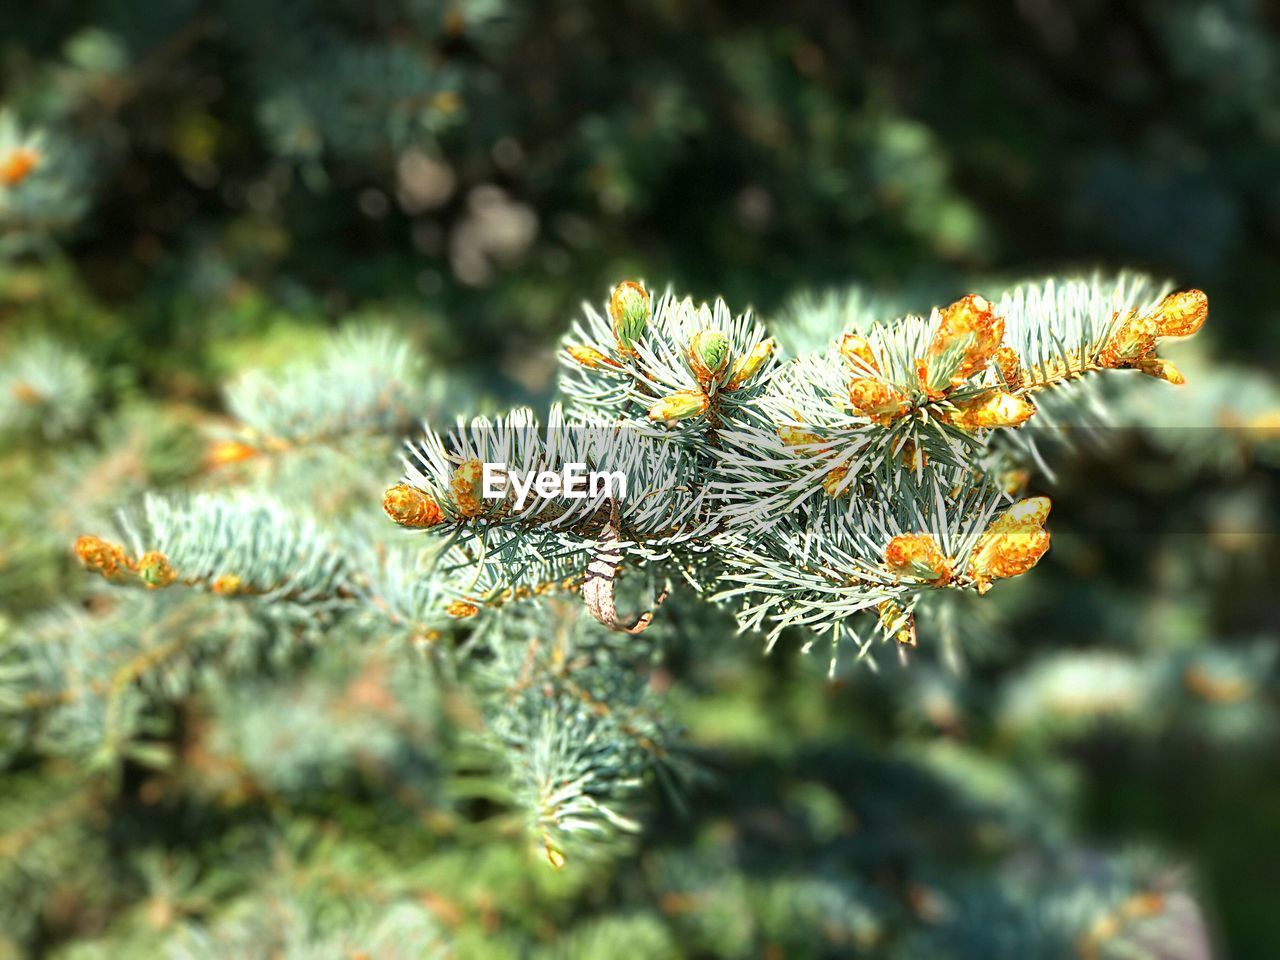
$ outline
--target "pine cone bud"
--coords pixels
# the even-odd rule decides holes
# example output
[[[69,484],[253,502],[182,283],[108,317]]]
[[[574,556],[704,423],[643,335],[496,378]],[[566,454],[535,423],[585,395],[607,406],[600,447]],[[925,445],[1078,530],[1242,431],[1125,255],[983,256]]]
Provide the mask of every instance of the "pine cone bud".
[[[478,459],[471,459],[462,463],[455,469],[450,484],[450,492],[459,513],[466,518],[472,518],[483,512],[483,466]]]
[[[75,553],[82,564],[89,569],[95,570],[107,577],[115,576],[121,568],[128,567],[129,560],[121,547],[92,535],[85,535],[77,538],[74,547]]]
[[[973,431],[981,429],[1010,428],[1020,426],[1036,412],[1035,406],[1028,400],[999,389],[991,389],[965,401],[954,404],[954,411],[946,411],[944,415],[948,422],[966,431]]]
[[[618,363],[613,359],[595,348],[584,345],[571,344],[566,346],[566,353],[575,361],[581,365],[590,369],[597,369],[607,366],[617,367]]]
[[[212,592],[221,596],[233,596],[239,593],[243,586],[242,580],[239,576],[232,574],[225,574],[218,577],[212,582],[211,587]]]
[[[694,334],[689,347],[688,354],[692,369],[699,382],[705,387],[720,376],[728,364],[730,353],[730,345],[728,337],[722,331],[704,330]]]
[[[661,399],[649,408],[648,417],[655,421],[664,421],[669,424],[694,417],[705,413],[709,406],[709,398],[704,394],[694,391],[679,391]]]
[[[839,465],[834,467],[825,474],[822,483],[823,489],[829,496],[836,498],[851,495],[853,488],[852,484],[846,484],[845,479],[849,472],[849,466]]]
[[[1172,362],[1155,356],[1148,356],[1142,358],[1135,363],[1135,369],[1148,376],[1179,386],[1186,384],[1186,378]]]
[[[416,528],[429,528],[444,521],[444,514],[436,502],[420,490],[403,483],[388,488],[384,495],[383,509],[394,521],[402,526]]]
[[[1050,547],[1050,535],[1043,528],[1051,507],[1048,497],[1036,497],[1019,501],[994,520],[975,545],[969,564],[969,574],[976,580],[979,593],[986,593],[992,580],[1017,576],[1031,569]]]
[[[794,425],[782,425],[777,428],[777,433],[784,446],[791,447],[804,446],[808,447],[817,445],[823,442],[821,437],[798,426]]]
[[[1157,322],[1155,313],[1140,316],[1131,309],[1120,322],[1104,346],[1099,356],[1099,363],[1105,368],[1118,368],[1128,366],[1139,359],[1148,355],[1155,349],[1157,337]]]
[[[1195,289],[1172,294],[1163,299],[1154,312],[1156,320],[1156,332],[1159,337],[1186,337],[1194,334],[1202,327],[1208,316],[1208,300],[1206,294],[1196,288]]]
[[[755,377],[773,354],[777,344],[773,338],[767,338],[750,351],[745,357],[741,358],[734,363],[730,377],[724,388],[727,391],[737,390]]]
[[[614,288],[609,305],[609,313],[612,323],[612,328],[620,349],[624,354],[634,355],[634,345],[644,333],[652,313],[651,298],[648,292],[641,284],[634,281],[623,281]]]
[[[873,378],[856,378],[850,381],[848,389],[850,403],[856,412],[882,425],[886,425],[907,412],[909,405],[907,398],[893,386],[881,380]]]
[[[472,603],[462,600],[455,600],[448,604],[446,608],[446,612],[449,616],[460,619],[465,619],[476,615],[479,611],[479,607]]]
[[[1003,341],[1005,322],[995,311],[994,305],[979,295],[971,294],[941,310],[940,322],[929,346],[925,384],[928,391],[944,391],[950,387],[959,385],[989,365]]]
[[[166,587],[173,583],[176,579],[176,575],[165,555],[158,551],[150,551],[140,557],[137,564],[136,572],[150,590]]]
[[[0,160],[0,182],[3,186],[11,188],[16,186],[28,177],[39,165],[41,158],[39,153],[31,147],[20,146],[13,149]]]
[[[896,574],[926,581],[941,586],[952,578],[951,565],[932,536],[924,533],[896,535],[884,549],[883,557],[887,566]]]
[[[838,350],[844,360],[857,372],[879,372],[878,363],[868,340],[862,336],[850,333],[844,333],[838,341]]]

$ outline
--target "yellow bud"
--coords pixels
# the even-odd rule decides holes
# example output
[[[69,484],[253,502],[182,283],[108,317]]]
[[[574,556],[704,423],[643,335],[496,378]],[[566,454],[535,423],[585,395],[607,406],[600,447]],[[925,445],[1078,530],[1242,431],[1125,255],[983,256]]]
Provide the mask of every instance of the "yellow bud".
[[[940,311],[940,321],[931,341],[926,362],[925,384],[928,391],[945,391],[948,387],[960,385],[971,376],[985,369],[994,357],[1003,340],[1005,321],[995,311],[994,305],[979,295],[970,294]]]
[[[649,293],[640,283],[633,281],[623,281],[615,287],[612,293],[608,310],[612,323],[612,328],[620,350],[626,355],[634,355],[633,345],[643,335],[652,314],[651,298]]]
[[[886,600],[877,605],[879,629],[887,636],[894,636],[898,643],[905,646],[916,646],[914,615],[906,612],[902,608],[896,601]]]
[[[1208,302],[1206,294],[1197,289],[1172,294],[1163,299],[1154,311],[1156,330],[1158,337],[1186,337],[1194,334],[1202,327],[1208,316]]]
[[[838,341],[838,350],[844,360],[857,372],[879,372],[878,364],[869,342],[866,338],[852,333],[844,333]]]
[[[1172,362],[1155,356],[1148,356],[1140,359],[1134,364],[1135,369],[1148,376],[1179,386],[1186,384],[1186,378]]]
[[[478,459],[470,459],[459,465],[454,471],[450,484],[450,493],[459,512],[463,517],[471,518],[480,514],[483,510],[482,493],[483,466]]]
[[[150,590],[166,587],[173,583],[176,579],[176,575],[164,554],[158,551],[150,551],[140,557],[137,564],[137,573]]]
[[[730,355],[730,345],[728,337],[722,331],[704,330],[694,334],[689,347],[688,354],[692,369],[700,383],[706,386],[716,379],[727,367]]]
[[[739,389],[756,376],[764,366],[771,356],[776,348],[776,341],[772,338],[767,338],[756,346],[745,356],[734,363],[729,379],[724,388],[727,392]]]
[[[1119,322],[1114,331],[1108,339],[1099,355],[1099,362],[1103,367],[1118,368],[1127,366],[1148,355],[1155,349],[1158,329],[1156,315],[1152,313],[1139,316],[1134,310],[1130,310]]]
[[[465,619],[476,615],[479,611],[479,607],[472,603],[462,600],[455,600],[448,604],[446,608],[446,612],[449,616],[460,619]]]
[[[917,473],[921,473],[929,460],[923,449],[912,439],[906,439],[899,454],[901,463],[909,470]]]
[[[855,412],[867,417],[880,424],[887,424],[909,411],[909,401],[897,388],[881,380],[873,378],[856,378],[850,381],[848,389],[850,402]]]
[[[655,421],[664,421],[669,424],[703,414],[709,408],[709,400],[706,395],[695,391],[679,391],[661,399],[649,408],[648,417]]]
[[[1019,501],[993,521],[976,543],[969,562],[969,574],[975,579],[980,593],[985,593],[992,580],[1017,576],[1034,567],[1049,548],[1051,536],[1042,528],[1050,512],[1051,503],[1048,497],[1035,497]]]
[[[784,425],[777,427],[778,435],[784,445],[789,447],[806,446],[815,446],[823,442],[821,437],[798,426],[794,425]]]
[[[250,459],[258,455],[258,449],[244,442],[232,440],[225,440],[215,443],[209,450],[205,459],[206,464],[213,467],[229,465]]]
[[[953,577],[951,565],[932,536],[924,533],[911,534],[901,534],[894,537],[884,549],[883,558],[890,570],[900,576],[907,576],[942,586]]]
[[[402,526],[417,528],[427,528],[438,524],[444,520],[444,514],[436,502],[420,490],[403,483],[388,488],[384,495],[383,509],[394,521]]]
[[[968,400],[955,403],[954,410],[944,411],[943,415],[947,421],[963,430],[972,431],[983,429],[1008,428],[1020,426],[1036,412],[1035,406],[1028,400],[999,389],[990,389]]]
[[[545,852],[548,862],[554,869],[559,870],[563,869],[567,862],[565,854],[557,847],[552,844],[550,840],[546,840],[544,846]]]
[[[212,592],[221,596],[232,596],[238,594],[241,590],[243,586],[242,580],[239,576],[232,574],[225,574],[215,579],[211,585]]]
[[[38,166],[41,160],[40,154],[32,148],[24,146],[12,148],[0,161],[0,182],[3,186],[11,188],[16,186],[28,177]]]
[[[570,344],[565,349],[569,357],[581,365],[590,369],[597,369],[607,366],[617,367],[619,364],[612,358],[592,347],[584,345]]]
[[[823,478],[822,485],[825,492],[832,497],[841,497],[850,495],[852,491],[852,484],[843,485],[850,468],[841,464],[829,470]]]

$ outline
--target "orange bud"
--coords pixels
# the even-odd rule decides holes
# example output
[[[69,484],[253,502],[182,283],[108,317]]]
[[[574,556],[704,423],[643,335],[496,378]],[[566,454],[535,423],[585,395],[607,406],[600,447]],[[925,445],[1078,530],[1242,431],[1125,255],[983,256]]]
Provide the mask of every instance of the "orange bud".
[[[926,387],[931,390],[941,390],[961,384],[970,377],[986,368],[1001,345],[1004,336],[1005,322],[995,311],[994,305],[979,295],[970,294],[942,310],[939,325],[934,334],[928,351]]]
[[[166,556],[158,551],[151,551],[142,555],[138,560],[136,571],[140,579],[142,579],[149,589],[156,589],[166,587],[173,583],[177,578]]]
[[[822,485],[825,492],[832,497],[841,497],[849,495],[852,491],[852,484],[842,486],[849,471],[848,466],[841,465],[831,468],[823,478]]]
[[[566,353],[575,361],[581,365],[590,369],[598,369],[605,366],[619,367],[618,362],[595,348],[584,345],[571,344],[566,346]]]
[[[446,612],[449,616],[460,619],[468,618],[476,615],[479,611],[479,607],[472,603],[461,600],[454,600],[446,608]]]
[[[20,146],[13,149],[0,160],[0,184],[11,188],[19,184],[31,174],[39,165],[41,158],[39,153],[31,147]]]
[[[881,424],[887,424],[909,411],[909,401],[897,388],[881,380],[873,378],[856,378],[850,381],[848,388],[850,403],[856,412]]]
[[[973,431],[981,429],[1009,428],[1020,426],[1036,412],[1035,406],[1028,400],[999,389],[990,389],[968,400],[955,403],[953,411],[943,411],[944,418],[950,423],[966,431]]]
[[[1186,378],[1172,362],[1155,356],[1148,356],[1140,359],[1134,364],[1135,369],[1148,376],[1179,386],[1186,384]]]
[[[856,371],[863,372],[870,371],[879,372],[878,363],[868,340],[861,336],[850,333],[844,333],[838,341],[838,350],[844,360]]]
[[[943,585],[953,577],[951,565],[932,536],[924,533],[896,535],[884,549],[883,557],[886,564],[895,574],[922,580],[938,585]]]
[[[1202,327],[1208,316],[1208,304],[1207,295],[1197,289],[1172,294],[1164,298],[1154,311],[1156,330],[1158,337],[1186,337],[1194,334]]]
[[[482,495],[483,466],[478,459],[471,459],[462,463],[454,470],[450,485],[450,493],[459,512],[463,517],[471,518],[480,514],[483,510]]]
[[[224,466],[248,460],[258,455],[258,449],[244,442],[232,440],[223,440],[216,443],[211,447],[206,457],[206,463],[210,466]]]
[[[1128,366],[1143,357],[1148,355],[1155,349],[1157,337],[1157,322],[1155,314],[1139,315],[1131,309],[1120,321],[1107,341],[1099,355],[1099,362],[1103,367],[1116,368]]]
[[[403,526],[417,528],[425,528],[433,526],[444,520],[444,515],[437,503],[423,492],[406,484],[397,484],[387,489],[384,495],[383,509],[395,522]]]
[[[92,535],[84,535],[77,538],[74,545],[75,553],[82,564],[89,569],[96,570],[107,577],[115,576],[122,568],[129,568],[131,564],[123,549],[119,546]]]
[[[222,596],[233,596],[240,592],[243,586],[242,580],[239,576],[232,574],[226,574],[216,578],[211,585],[211,590],[216,594]]]
[[[1033,568],[1050,546],[1050,535],[1043,528],[1051,507],[1048,497],[1036,497],[1019,501],[994,520],[975,545],[969,564],[969,574],[976,580],[979,593],[985,593],[992,580],[1017,576]]]

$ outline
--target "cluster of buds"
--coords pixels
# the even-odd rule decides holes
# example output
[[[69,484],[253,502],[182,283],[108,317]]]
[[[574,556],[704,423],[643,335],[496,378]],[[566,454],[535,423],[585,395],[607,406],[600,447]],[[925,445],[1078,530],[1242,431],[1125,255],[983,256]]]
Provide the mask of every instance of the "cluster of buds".
[[[945,557],[939,545],[932,535],[925,533],[911,533],[894,536],[883,550],[884,563],[895,575],[923,581],[939,587],[946,584],[954,577],[952,561]]]
[[[1035,497],[1022,500],[1012,506],[993,522],[977,541],[970,558],[968,571],[981,595],[988,590],[993,580],[1013,577],[1024,573],[1034,567],[1049,548],[1050,535],[1043,527],[1052,506],[1048,497]]]
[[[0,184],[7,188],[15,187],[28,177],[40,165],[41,157],[38,151],[29,146],[22,145],[13,148],[0,158]]]
[[[700,390],[678,391],[661,398],[649,407],[648,416],[651,420],[672,424],[704,414],[710,408],[712,396],[717,392],[733,392],[753,381],[776,350],[776,342],[771,338],[765,339],[745,355],[732,362],[732,348],[728,335],[718,330],[701,330],[692,337],[687,352],[689,366],[699,384]]]
[[[1186,337],[1195,333],[1203,326],[1208,314],[1207,296],[1200,290],[1193,289],[1169,295],[1148,312],[1141,314],[1131,309],[1118,323],[1099,354],[1098,363],[1105,368],[1133,368],[1149,376],[1177,385],[1185,384],[1185,378],[1171,362],[1155,356],[1154,352],[1161,339]]]
[[[994,362],[1004,385],[986,390],[941,408],[941,418],[965,431],[1018,426],[1035,413],[1035,406],[1016,394],[1021,385],[1021,366],[1017,353],[1003,343],[1006,324],[990,302],[973,293],[942,309],[925,357],[915,360],[915,382],[909,387],[896,385],[885,379],[875,352],[867,338],[854,334],[844,334],[838,342],[838,350],[855,375],[848,385],[849,402],[855,412],[885,427],[912,411],[912,393],[928,402],[943,401]]]
[[[429,528],[444,521],[444,513],[436,502],[420,490],[405,484],[397,484],[386,490],[383,500],[384,511],[399,525],[412,528]]]

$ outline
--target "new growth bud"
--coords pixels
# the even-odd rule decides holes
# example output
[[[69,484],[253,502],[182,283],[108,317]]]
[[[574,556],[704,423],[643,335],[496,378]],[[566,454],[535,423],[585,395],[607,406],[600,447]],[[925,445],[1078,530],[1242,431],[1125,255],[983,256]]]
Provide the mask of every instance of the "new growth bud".
[[[403,483],[391,487],[384,493],[383,506],[384,510],[394,521],[402,526],[416,528],[427,528],[444,521],[444,514],[436,502],[420,490]]]
[[[944,392],[954,386],[958,386],[987,367],[995,356],[1003,341],[1005,324],[991,303],[979,295],[971,294],[941,310],[939,324],[933,335],[924,367],[923,385],[930,394]]]
[[[849,400],[855,412],[867,417],[880,424],[886,425],[906,413],[909,408],[909,402],[903,393],[891,385],[879,379],[864,377],[851,380],[848,387]]]
[[[661,399],[649,408],[648,417],[653,420],[670,424],[704,414],[709,406],[709,398],[704,394],[694,391],[679,391]]]
[[[952,570],[950,562],[943,554],[938,544],[930,534],[916,533],[896,535],[884,549],[883,556],[886,566],[895,574],[921,580],[940,586],[952,579]]]
[[[706,330],[697,332],[692,338],[688,352],[691,367],[700,384],[705,388],[717,379],[727,367],[730,356],[730,345],[728,336],[721,331]]]
[[[772,338],[767,338],[756,346],[744,357],[734,363],[730,377],[724,388],[727,391],[737,390],[753,379],[760,371],[772,355],[776,347],[776,341]]]
[[[623,281],[614,288],[608,310],[612,323],[612,328],[620,350],[624,355],[635,355],[634,345],[644,333],[652,313],[651,298],[649,293],[640,283],[633,281]]]
[[[176,579],[176,574],[173,570],[166,556],[158,551],[150,551],[140,557],[137,564],[137,574],[150,590],[166,587],[173,583]]]
[[[976,582],[979,593],[985,593],[990,587],[992,580],[1017,576],[1030,570],[1048,550],[1051,536],[1043,528],[1051,507],[1048,497],[1035,497],[1020,501],[991,523],[976,544],[970,559],[968,571]]]
[[[1028,400],[1000,389],[991,389],[966,400],[954,404],[954,411],[945,411],[943,415],[949,422],[963,430],[972,431],[987,429],[1016,427],[1027,421],[1036,411],[1035,406]]]

